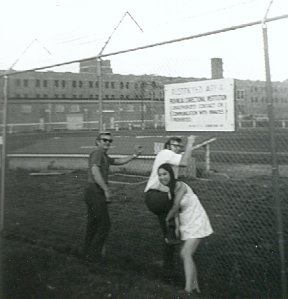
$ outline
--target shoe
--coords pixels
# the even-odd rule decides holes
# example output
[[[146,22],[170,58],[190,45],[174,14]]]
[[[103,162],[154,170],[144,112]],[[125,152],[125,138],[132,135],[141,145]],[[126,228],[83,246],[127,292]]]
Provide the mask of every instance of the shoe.
[[[193,296],[192,292],[186,292],[185,290],[182,290],[178,291],[176,295],[176,299],[192,298],[193,298]]]

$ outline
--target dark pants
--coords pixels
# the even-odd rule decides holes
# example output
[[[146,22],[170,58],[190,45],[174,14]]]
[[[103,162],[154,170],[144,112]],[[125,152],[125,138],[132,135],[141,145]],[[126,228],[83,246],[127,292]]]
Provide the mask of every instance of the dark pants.
[[[150,190],[145,193],[145,202],[149,210],[156,215],[157,215],[162,232],[165,238],[167,234],[166,217],[173,204],[169,198],[168,193],[155,190]],[[164,269],[168,270],[172,270],[173,266],[173,262],[175,249],[175,245],[170,245],[164,242],[163,265]]]
[[[110,229],[110,219],[105,196],[104,191],[93,184],[89,184],[85,191],[84,195],[84,199],[87,205],[88,210],[87,221],[87,226],[84,247],[84,253],[87,257],[96,258],[100,258],[102,250],[109,233]],[[93,241],[93,246],[91,245]]]

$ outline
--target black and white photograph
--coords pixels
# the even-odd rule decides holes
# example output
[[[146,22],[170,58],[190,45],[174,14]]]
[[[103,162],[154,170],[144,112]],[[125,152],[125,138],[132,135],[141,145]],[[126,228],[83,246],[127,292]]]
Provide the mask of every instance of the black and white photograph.
[[[24,0],[1,0],[0,5],[1,17],[0,40],[0,299],[185,299],[288,299],[288,4],[288,0],[144,0]]]

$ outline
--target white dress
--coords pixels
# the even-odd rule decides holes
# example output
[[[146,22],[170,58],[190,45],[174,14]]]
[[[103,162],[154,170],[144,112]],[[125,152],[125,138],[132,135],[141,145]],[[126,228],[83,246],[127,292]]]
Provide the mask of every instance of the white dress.
[[[213,233],[213,230],[206,212],[200,202],[197,195],[193,191],[188,185],[182,182],[186,187],[187,191],[183,197],[180,202],[179,224],[179,228],[181,236],[181,240],[185,241],[185,240],[193,238],[202,238],[207,236]]]

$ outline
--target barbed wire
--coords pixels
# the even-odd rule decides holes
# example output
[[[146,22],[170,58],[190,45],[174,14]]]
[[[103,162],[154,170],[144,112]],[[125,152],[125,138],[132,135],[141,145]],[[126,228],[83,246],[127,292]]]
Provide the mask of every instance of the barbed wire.
[[[169,44],[186,41],[202,37],[218,34],[235,30],[262,24],[263,20],[259,20],[261,21],[256,21],[248,23],[238,25],[224,28],[207,32],[175,39],[146,45],[134,48],[127,49],[109,53],[105,54],[97,55],[85,58],[68,61],[54,64],[20,71],[6,72],[0,75],[0,78],[6,76],[11,76],[24,73],[57,67],[62,66],[69,64],[77,63],[105,57],[109,57],[126,53],[131,52],[142,50],[150,48]],[[266,20],[266,23],[274,21],[288,18],[288,14],[270,18]]]

